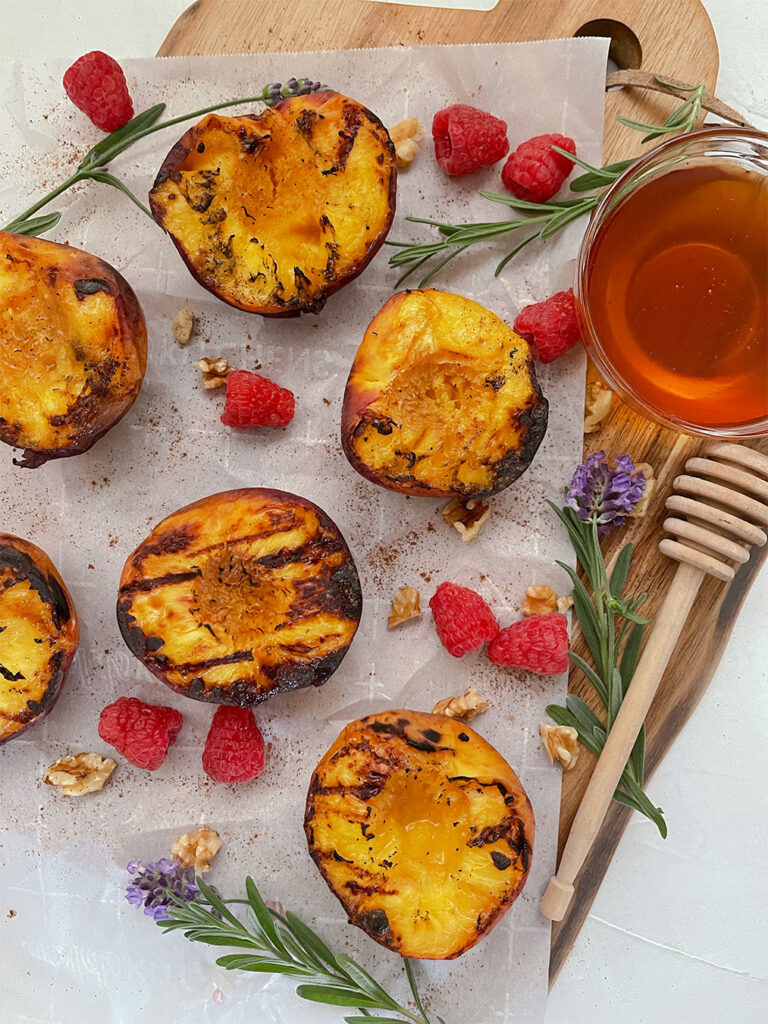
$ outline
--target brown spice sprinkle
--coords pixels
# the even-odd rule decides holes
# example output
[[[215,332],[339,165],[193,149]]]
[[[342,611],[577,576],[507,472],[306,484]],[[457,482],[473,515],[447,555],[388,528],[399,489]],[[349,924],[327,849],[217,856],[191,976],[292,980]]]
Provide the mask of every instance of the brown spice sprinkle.
[[[202,387],[205,389],[214,389],[226,384],[226,379],[228,375],[234,369],[230,367],[226,358],[211,359],[203,358],[196,363],[196,368],[202,372]]]
[[[180,861],[182,867],[194,867],[196,872],[201,874],[210,870],[211,862],[221,847],[222,841],[218,832],[206,826],[203,826],[193,833],[180,835],[172,847],[171,852],[172,857]]]
[[[555,758],[562,763],[564,771],[570,771],[575,765],[579,757],[578,735],[577,730],[570,726],[563,726],[542,722],[539,727],[542,743],[550,759],[550,763],[554,764]]]
[[[61,793],[66,796],[80,796],[101,790],[117,766],[112,758],[104,758],[97,754],[83,752],[76,755],[64,757],[50,765],[46,770],[43,780],[46,784],[58,787]]]
[[[390,631],[405,622],[421,616],[419,591],[413,587],[405,586],[398,590],[392,602],[390,615],[387,622],[387,626]]]
[[[478,499],[468,499],[452,498],[441,510],[441,514],[445,522],[453,526],[459,533],[463,541],[468,542],[476,538],[480,530],[490,514],[490,507],[488,503]]]
[[[432,714],[442,714],[450,718],[464,721],[468,721],[473,719],[490,707],[490,703],[482,698],[475,687],[471,687],[461,696],[450,697],[440,701],[433,708]]]
[[[174,317],[172,323],[173,334],[177,344],[183,347],[189,344],[196,329],[196,321],[194,315],[187,309],[183,307]]]
[[[544,615],[554,613],[557,609],[557,595],[554,589],[547,585],[534,585],[526,588],[524,600],[522,606],[522,612],[524,616]]]

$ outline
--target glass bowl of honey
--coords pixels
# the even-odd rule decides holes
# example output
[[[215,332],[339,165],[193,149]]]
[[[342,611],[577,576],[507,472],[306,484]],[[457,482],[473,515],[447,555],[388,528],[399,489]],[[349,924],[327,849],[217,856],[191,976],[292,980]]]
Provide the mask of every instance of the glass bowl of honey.
[[[577,307],[586,348],[610,387],[642,415],[681,432],[707,436],[752,437],[768,434],[768,134],[755,130],[715,126],[668,140],[637,160],[604,194],[592,217],[581,246],[576,287]]]

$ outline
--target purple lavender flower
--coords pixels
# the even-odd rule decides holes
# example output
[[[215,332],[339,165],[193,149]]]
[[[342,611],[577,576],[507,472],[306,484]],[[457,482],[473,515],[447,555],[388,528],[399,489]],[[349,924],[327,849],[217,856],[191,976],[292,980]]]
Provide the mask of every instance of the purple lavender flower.
[[[133,906],[144,906],[144,914],[153,917],[155,921],[169,918],[165,910],[171,903],[169,893],[187,902],[191,902],[198,898],[200,891],[195,881],[194,867],[181,868],[180,861],[161,858],[155,863],[145,863],[140,860],[131,861],[127,866],[128,872],[133,876],[126,888],[126,898]]]
[[[608,532],[611,527],[623,525],[627,516],[632,512],[642,497],[645,486],[645,475],[637,469],[629,456],[616,456],[614,469],[610,468],[603,450],[588,457],[586,463],[578,467],[572,479],[566,498],[566,506],[572,508],[584,522],[596,522],[601,533]]]

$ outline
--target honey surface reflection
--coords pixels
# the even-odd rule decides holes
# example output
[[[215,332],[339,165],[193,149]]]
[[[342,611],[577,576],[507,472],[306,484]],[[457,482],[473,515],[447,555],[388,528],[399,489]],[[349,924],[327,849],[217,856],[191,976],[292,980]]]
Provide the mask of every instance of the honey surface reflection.
[[[714,429],[758,422],[768,417],[768,178],[758,171],[712,162],[691,162],[635,188],[607,217],[594,238],[587,263],[585,295],[594,332],[608,362],[633,392],[668,417]]]

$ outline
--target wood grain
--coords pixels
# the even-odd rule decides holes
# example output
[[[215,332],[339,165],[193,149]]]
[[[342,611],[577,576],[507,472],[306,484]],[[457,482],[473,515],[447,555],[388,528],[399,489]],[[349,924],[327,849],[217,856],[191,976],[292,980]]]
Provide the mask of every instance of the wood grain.
[[[164,55],[259,52],[373,46],[514,41],[591,34],[612,34],[612,55],[621,67],[637,66],[690,83],[705,81],[710,92],[715,90],[718,68],[718,51],[713,29],[699,0],[541,0],[501,0],[492,12],[460,11],[373,3],[366,0],[198,0],[176,22],[158,53]],[[700,699],[714,673],[742,603],[768,551],[755,552],[728,587],[708,578],[701,588],[696,614],[685,629],[648,717],[647,770],[650,775]],[[621,404],[601,431],[586,438],[585,451],[629,452],[637,461],[652,464],[659,482],[657,495],[647,517],[607,544],[609,557],[626,538],[634,541],[637,550],[629,586],[651,593],[646,607],[653,614],[658,608],[677,565],[659,554],[663,501],[684,461],[702,448],[702,442],[673,433],[650,423]],[[586,916],[631,813],[613,803],[597,841],[577,881],[577,892],[567,916],[553,928],[550,979],[554,980]],[[640,153],[639,134],[625,130],[613,120],[616,113],[648,121],[663,120],[678,102],[660,94],[628,89],[607,92],[604,152],[606,162]],[[575,770],[564,777],[560,826],[561,849],[595,761],[585,751]],[[568,688],[595,705],[588,684],[578,672],[572,674]],[[754,445],[768,453],[768,441]],[[583,654],[583,642],[577,637],[577,648]],[[579,31],[592,22],[592,32]]]

